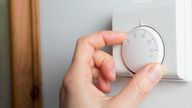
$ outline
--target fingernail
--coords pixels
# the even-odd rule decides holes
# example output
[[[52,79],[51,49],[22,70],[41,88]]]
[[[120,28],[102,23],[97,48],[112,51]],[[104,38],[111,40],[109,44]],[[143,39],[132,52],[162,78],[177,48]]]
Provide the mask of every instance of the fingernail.
[[[147,91],[147,92],[151,90],[160,80],[164,74],[165,73],[165,69],[159,64],[153,64],[148,67],[146,67],[145,72],[146,72],[144,76],[140,79],[140,85],[143,90],[143,91]]]
[[[150,80],[155,81],[159,81],[164,74],[165,74],[165,70],[162,65],[158,64],[154,64],[149,68],[147,76]]]

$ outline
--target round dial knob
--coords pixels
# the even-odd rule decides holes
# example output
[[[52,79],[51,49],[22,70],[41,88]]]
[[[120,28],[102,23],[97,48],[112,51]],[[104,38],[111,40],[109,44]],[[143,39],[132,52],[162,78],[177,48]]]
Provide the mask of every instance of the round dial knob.
[[[127,37],[123,43],[121,52],[123,61],[126,66],[129,70],[130,72],[134,73],[136,72],[145,65],[153,62],[160,63],[162,63],[164,58],[165,49],[164,48],[164,44],[162,39],[160,35],[156,30],[151,27],[147,26],[141,26],[137,27],[128,32],[128,36]]]

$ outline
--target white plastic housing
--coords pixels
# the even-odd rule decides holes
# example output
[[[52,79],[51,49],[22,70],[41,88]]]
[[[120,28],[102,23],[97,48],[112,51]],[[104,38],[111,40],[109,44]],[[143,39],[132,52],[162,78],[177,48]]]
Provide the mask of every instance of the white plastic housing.
[[[150,26],[156,29],[160,34],[162,36],[165,47],[165,52],[163,64],[167,70],[167,72],[163,79],[174,80],[192,81],[192,25],[192,6],[191,0],[160,0],[158,1],[146,2],[138,3],[134,3],[124,8],[120,8],[115,10],[113,16],[113,31],[118,31],[127,32],[140,25],[141,20],[144,25]],[[115,62],[116,69],[117,75],[123,76],[127,76],[131,77],[133,76],[127,68],[123,60],[122,55],[122,45],[117,45],[113,47],[113,55]],[[129,55],[138,55],[133,52]],[[137,64],[132,64],[135,65]]]

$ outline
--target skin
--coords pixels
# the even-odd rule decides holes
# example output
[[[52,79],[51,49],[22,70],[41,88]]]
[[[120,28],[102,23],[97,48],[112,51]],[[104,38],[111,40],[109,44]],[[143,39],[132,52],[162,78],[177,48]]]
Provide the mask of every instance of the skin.
[[[149,64],[143,67],[128,83],[120,92],[120,93],[115,96],[111,97],[105,94],[110,92],[110,82],[116,80],[116,77],[114,63],[112,56],[107,53],[99,50],[104,47],[122,43],[127,35],[126,33],[107,31],[103,31],[96,33],[80,38],[77,42],[76,47],[73,59],[67,73],[65,74],[60,93],[60,107],[63,108],[137,108],[154,87],[160,80],[165,73],[164,69],[160,64],[154,63]]]

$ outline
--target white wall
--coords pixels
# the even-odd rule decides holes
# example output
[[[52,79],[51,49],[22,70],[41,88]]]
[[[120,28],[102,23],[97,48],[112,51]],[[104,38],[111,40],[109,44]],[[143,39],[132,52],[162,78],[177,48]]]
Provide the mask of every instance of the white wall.
[[[70,63],[73,53],[75,45],[76,40],[81,36],[94,32],[102,30],[111,30],[111,16],[113,9],[117,7],[126,6],[132,0],[41,0],[41,22],[42,44],[42,54],[43,84],[43,88],[44,108],[58,108],[59,98],[59,91],[61,84],[62,79]],[[163,82],[159,84],[141,106],[141,108],[192,108],[192,84],[180,83]],[[127,82],[127,78],[120,78],[117,82],[113,84],[112,89],[112,94],[116,94]]]

